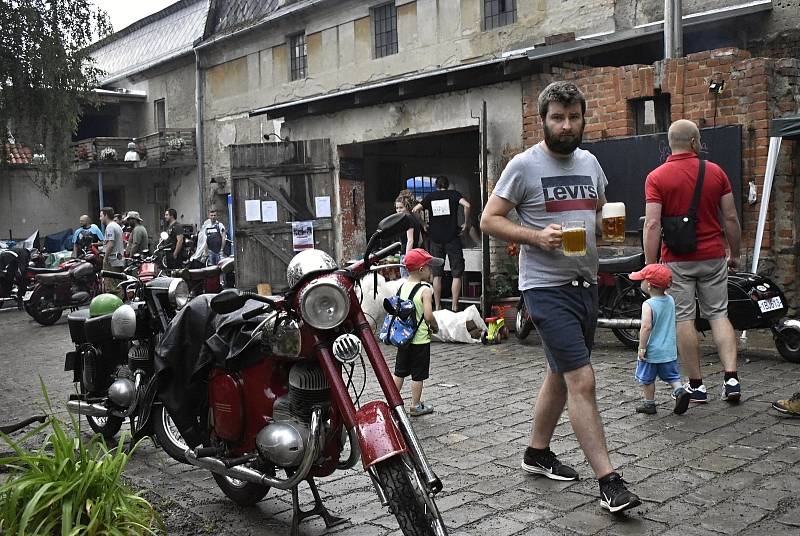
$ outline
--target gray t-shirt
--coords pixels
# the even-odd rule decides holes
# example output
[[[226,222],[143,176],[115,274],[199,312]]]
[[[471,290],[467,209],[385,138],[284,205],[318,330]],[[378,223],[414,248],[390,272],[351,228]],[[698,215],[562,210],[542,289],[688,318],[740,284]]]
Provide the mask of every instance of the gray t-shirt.
[[[123,232],[121,227],[116,222],[112,221],[106,226],[105,233],[105,241],[113,241],[112,247],[104,252],[109,265],[115,267],[120,266],[124,266],[124,251]]]
[[[543,149],[540,143],[515,156],[506,167],[496,185],[493,194],[515,204],[521,225],[540,230],[552,223],[561,224],[565,221],[581,220],[585,221],[587,251],[585,256],[564,256],[562,250],[547,251],[534,246],[523,244],[520,249],[519,264],[519,290],[541,287],[552,287],[567,284],[580,276],[588,281],[596,282],[598,259],[595,234],[596,218],[600,197],[604,195],[607,179],[596,158],[588,151],[577,148],[568,159],[561,160],[551,156]]]

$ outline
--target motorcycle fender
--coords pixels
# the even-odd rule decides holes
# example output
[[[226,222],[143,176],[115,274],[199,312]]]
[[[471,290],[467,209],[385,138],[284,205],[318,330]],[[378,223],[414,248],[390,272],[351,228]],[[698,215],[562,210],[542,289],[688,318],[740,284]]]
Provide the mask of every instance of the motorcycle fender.
[[[407,449],[405,441],[400,431],[393,420],[389,406],[383,401],[373,401],[361,407],[356,413],[356,429],[362,456],[362,460],[365,470],[379,462],[399,454],[406,453]]]
[[[787,318],[781,318],[776,324],[773,329],[778,333],[783,331],[789,329],[800,331],[800,320],[793,319]]]

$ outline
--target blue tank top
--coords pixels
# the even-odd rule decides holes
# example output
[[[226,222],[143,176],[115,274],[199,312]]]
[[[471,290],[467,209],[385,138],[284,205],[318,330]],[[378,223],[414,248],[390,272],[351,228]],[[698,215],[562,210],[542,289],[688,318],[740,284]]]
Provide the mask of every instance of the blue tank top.
[[[652,297],[646,300],[652,311],[652,330],[647,344],[646,361],[652,363],[663,363],[672,361],[677,359],[676,338],[676,320],[674,299],[668,295],[660,297]]]

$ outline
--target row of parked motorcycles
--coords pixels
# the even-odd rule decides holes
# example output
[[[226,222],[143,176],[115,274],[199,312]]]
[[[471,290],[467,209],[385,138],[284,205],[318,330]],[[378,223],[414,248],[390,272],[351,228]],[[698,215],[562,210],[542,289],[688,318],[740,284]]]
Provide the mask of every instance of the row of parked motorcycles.
[[[202,268],[191,277],[176,273],[159,273],[151,256],[138,258],[121,273],[97,270],[91,261],[85,262],[98,277],[116,278],[126,299],[103,293],[89,299],[89,307],[68,314],[68,327],[75,348],[65,356],[65,370],[70,371],[78,392],[66,402],[69,411],[86,417],[92,430],[110,439],[128,422],[132,435],[131,444],[149,436],[174,459],[209,471],[224,495],[243,507],[261,501],[272,488],[291,491],[294,511],[291,534],[297,536],[302,519],[318,514],[328,527],[345,522],[326,510],[314,480],[362,464],[380,500],[396,516],[403,535],[439,536],[448,534],[434,499],[443,486],[429,463],[413,429],[373,331],[361,308],[361,279],[374,270],[375,263],[399,250],[399,242],[376,252],[378,243],[408,230],[408,220],[400,213],[383,220],[370,240],[363,260],[341,269],[331,257],[318,249],[297,253],[286,271],[290,290],[283,296],[263,296],[234,289],[215,289],[192,296],[190,283],[224,271],[225,267]],[[383,396],[370,402],[362,401],[368,366],[373,371]],[[298,488],[304,482],[314,497],[314,508],[300,509]],[[360,365],[364,383],[357,389],[354,371]],[[63,281],[78,281],[68,270]],[[36,285],[51,284],[46,277]]]

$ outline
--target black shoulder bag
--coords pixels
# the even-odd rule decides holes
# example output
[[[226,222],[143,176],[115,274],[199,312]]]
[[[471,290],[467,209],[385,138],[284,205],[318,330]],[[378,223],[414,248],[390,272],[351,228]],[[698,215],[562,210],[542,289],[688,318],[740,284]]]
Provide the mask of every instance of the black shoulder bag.
[[[683,216],[677,216],[661,217],[662,238],[667,247],[672,253],[680,255],[687,254],[694,252],[697,248],[696,226],[697,220],[697,206],[699,201],[704,180],[705,168],[705,161],[700,158],[698,175],[691,205],[687,214]]]

